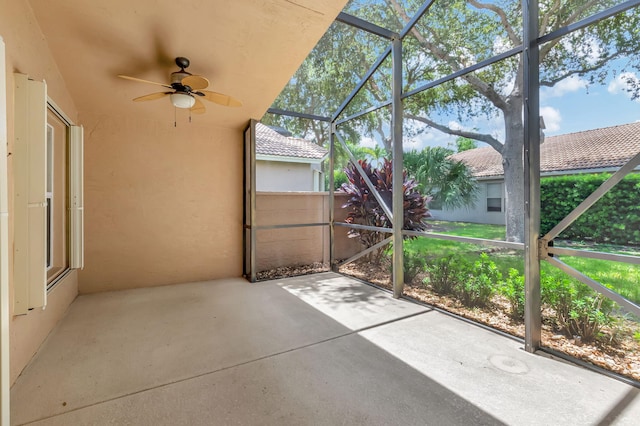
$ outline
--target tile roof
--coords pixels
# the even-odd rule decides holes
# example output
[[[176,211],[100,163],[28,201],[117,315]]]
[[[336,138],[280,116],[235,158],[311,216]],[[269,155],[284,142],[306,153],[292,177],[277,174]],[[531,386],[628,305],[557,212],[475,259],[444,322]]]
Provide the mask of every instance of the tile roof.
[[[324,148],[310,141],[297,138],[289,138],[284,136],[267,126],[257,122],[256,129],[256,154],[260,155],[279,156],[286,157],[305,158],[317,160],[321,159],[327,155],[328,151]]]
[[[622,166],[634,156],[640,152],[640,122],[548,137],[540,147],[541,167],[541,173],[566,172],[581,170],[603,169]],[[491,147],[482,147],[451,155],[453,159],[464,162],[472,171],[475,177],[503,176],[501,155]]]

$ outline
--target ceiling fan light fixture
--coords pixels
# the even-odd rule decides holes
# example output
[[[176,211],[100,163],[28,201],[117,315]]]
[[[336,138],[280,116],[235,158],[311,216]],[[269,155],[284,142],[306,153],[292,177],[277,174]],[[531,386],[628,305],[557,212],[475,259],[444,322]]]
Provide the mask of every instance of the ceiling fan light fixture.
[[[195,99],[192,95],[185,93],[172,93],[170,96],[170,100],[175,107],[180,108],[187,109],[192,107],[195,103]]]

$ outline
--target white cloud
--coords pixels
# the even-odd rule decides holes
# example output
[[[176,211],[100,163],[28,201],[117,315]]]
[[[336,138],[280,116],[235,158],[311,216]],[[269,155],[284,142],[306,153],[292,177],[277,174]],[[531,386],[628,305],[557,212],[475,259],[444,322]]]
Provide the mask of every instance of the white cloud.
[[[587,63],[591,65],[596,64],[603,52],[603,48],[601,46],[600,41],[593,36],[588,35],[583,38],[582,42],[581,42],[576,45],[574,40],[567,38],[561,40],[560,42],[567,51],[573,51],[578,54],[579,57],[586,59]]]
[[[403,144],[404,151],[409,151],[413,150],[420,151],[427,147],[434,147],[438,146],[451,148],[451,147],[455,146],[455,141],[456,137],[434,129],[428,129],[412,137],[406,138],[404,139]]]
[[[555,132],[560,130],[560,125],[562,118],[559,110],[555,108],[548,106],[540,107],[540,115],[543,116],[546,129],[544,130],[547,132]]]
[[[362,137],[359,142],[359,146],[370,148],[375,148],[378,144],[375,139],[374,139],[370,137]]]
[[[449,121],[448,126],[450,129],[455,130],[461,130],[463,129],[462,125],[458,122],[453,120],[451,121]]]
[[[423,141],[422,141],[417,138],[411,138],[403,141],[403,145],[404,151],[410,151],[412,150],[421,151],[424,147]]]
[[[608,92],[612,94],[623,94],[630,98],[631,98],[632,93],[628,91],[629,88],[638,87],[640,84],[640,80],[636,74],[632,72],[624,72],[619,75],[610,82],[607,88]],[[640,98],[635,100],[640,101]]]
[[[560,97],[568,93],[577,91],[581,89],[585,89],[588,85],[587,81],[577,76],[571,76],[559,82],[552,87],[543,87],[540,92],[541,96],[541,100],[556,97]]]
[[[493,48],[493,54],[496,55],[503,53],[507,51],[513,47],[512,43],[507,39],[507,38],[498,36],[494,39]]]

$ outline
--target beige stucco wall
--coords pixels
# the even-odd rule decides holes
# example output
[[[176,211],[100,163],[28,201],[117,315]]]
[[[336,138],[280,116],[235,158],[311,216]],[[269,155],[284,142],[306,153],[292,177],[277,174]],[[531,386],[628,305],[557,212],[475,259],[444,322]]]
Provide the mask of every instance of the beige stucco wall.
[[[35,80],[46,80],[49,97],[58,105],[63,112],[73,120],[77,120],[77,111],[55,63],[29,5],[25,1],[0,0],[0,34],[4,40],[6,52],[7,97],[8,165],[9,195],[9,245],[13,247],[13,167],[11,154],[13,150],[14,130],[13,93],[13,72],[25,73]],[[10,327],[10,354],[11,380],[12,384],[57,322],[62,317],[77,294],[77,274],[73,271],[51,291],[48,298],[47,310],[34,310],[23,316],[12,316]],[[13,257],[10,251],[9,266],[10,297],[13,297],[14,286],[12,265]]]
[[[279,229],[257,230],[256,261],[256,268],[258,272],[278,267],[310,264],[316,262],[329,262],[329,230],[327,225],[323,227],[303,227]],[[325,192],[262,192],[257,194],[256,201],[256,222],[257,226],[309,223],[327,223],[329,219],[329,195]],[[347,228],[335,227],[335,241],[336,259],[347,258],[363,249],[355,240],[347,238]],[[346,196],[342,194],[336,194],[335,205],[335,221],[342,221],[346,218],[346,214],[341,207],[346,200]]]
[[[359,242],[357,238],[349,238],[348,235],[349,228],[337,226],[334,227],[335,239],[335,243],[336,259],[343,260],[348,258],[365,249]],[[344,222],[347,216],[347,210],[341,207],[348,201],[348,195],[343,193],[335,192],[334,218],[335,222]]]
[[[81,112],[81,118],[85,128],[85,267],[79,277],[79,290],[84,293],[171,284],[242,275],[242,129],[219,128],[197,122],[189,123],[186,116],[179,118],[174,128],[173,113],[170,109],[168,114],[155,120],[142,120],[132,115],[110,116]]]
[[[26,315],[14,317],[10,327],[10,356],[11,382],[13,383],[27,364],[35,354],[39,347],[57,323],[65,314],[70,305],[76,297],[78,293],[77,271],[72,271],[59,282],[58,282],[48,294],[48,299],[46,309],[34,309]]]

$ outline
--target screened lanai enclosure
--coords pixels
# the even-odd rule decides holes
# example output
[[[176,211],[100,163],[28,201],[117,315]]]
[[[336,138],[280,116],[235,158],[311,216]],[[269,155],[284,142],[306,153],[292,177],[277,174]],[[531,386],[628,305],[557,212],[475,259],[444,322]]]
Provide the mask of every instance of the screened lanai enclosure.
[[[245,135],[245,275],[254,282],[263,270],[278,266],[316,264],[388,288],[397,297],[407,297],[473,320],[523,340],[527,351],[543,350],[597,368],[638,385],[640,365],[640,132],[627,127],[640,120],[640,1],[565,0],[532,2],[476,0],[459,1],[351,0],[275,101],[262,123],[287,129],[295,136],[316,142],[331,151],[323,168],[327,193],[256,193],[255,123],[251,123]],[[460,151],[476,162],[454,160]],[[549,169],[552,160],[562,163],[562,167]],[[494,171],[479,176],[479,169]]]

